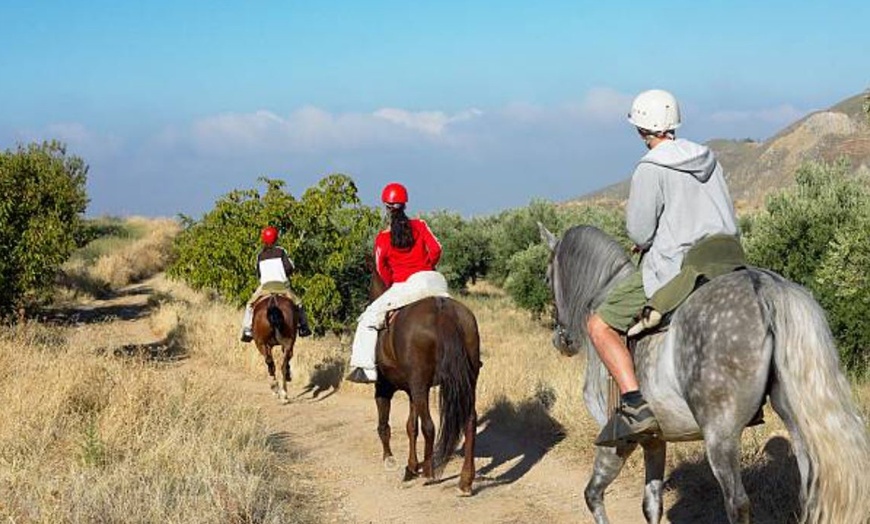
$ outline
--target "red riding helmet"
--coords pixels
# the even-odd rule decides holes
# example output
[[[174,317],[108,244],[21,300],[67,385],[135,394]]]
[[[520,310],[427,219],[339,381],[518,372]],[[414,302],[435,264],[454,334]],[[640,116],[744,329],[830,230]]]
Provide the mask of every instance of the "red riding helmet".
[[[401,184],[395,182],[386,185],[382,192],[382,201],[386,204],[406,204],[408,200],[408,196],[407,189]]]
[[[263,228],[261,232],[261,239],[263,243],[270,246],[274,244],[277,240],[278,236],[278,231],[276,227],[272,226],[268,226]]]

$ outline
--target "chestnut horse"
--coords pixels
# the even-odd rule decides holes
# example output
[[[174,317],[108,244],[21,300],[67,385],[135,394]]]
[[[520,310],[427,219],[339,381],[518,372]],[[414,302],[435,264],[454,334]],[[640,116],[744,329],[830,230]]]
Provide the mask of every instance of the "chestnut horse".
[[[406,428],[409,440],[409,453],[404,480],[409,481],[422,474],[428,483],[433,481],[449,460],[464,431],[464,460],[459,483],[460,493],[465,496],[471,495],[474,476],[474,451],[477,417],[475,405],[477,381],[480,365],[478,324],[472,312],[458,301],[444,297],[429,297],[394,311],[386,327],[379,333],[376,356],[378,375],[375,392],[379,420],[378,433],[382,442],[384,463],[388,468],[395,463],[390,446],[391,431],[389,421],[392,396],[399,389],[409,394],[410,408]],[[440,426],[437,441],[435,445],[435,427],[430,414],[429,389],[440,384]],[[376,271],[372,271],[369,298],[373,300],[387,290]],[[416,442],[421,425],[424,439],[423,463],[418,461]]]
[[[287,383],[292,380],[290,365],[297,333],[296,324],[295,309],[291,300],[285,296],[278,294],[272,294],[258,301],[254,306],[253,323],[253,338],[259,352],[264,358],[271,381],[271,388],[284,404],[288,402]],[[272,354],[272,348],[278,345],[282,347],[281,369],[280,378],[276,382],[275,365]]]

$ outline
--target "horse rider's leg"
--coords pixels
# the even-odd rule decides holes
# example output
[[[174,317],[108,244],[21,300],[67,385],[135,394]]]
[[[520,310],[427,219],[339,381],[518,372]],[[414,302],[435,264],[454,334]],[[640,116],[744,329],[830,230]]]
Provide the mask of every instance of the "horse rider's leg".
[[[588,508],[592,513],[595,524],[608,524],[604,502],[604,495],[607,488],[617,477],[627,459],[638,445],[632,442],[614,447],[596,447],[594,460],[593,473],[584,491],[584,497]]]
[[[797,426],[791,406],[779,382],[774,378],[771,384],[770,394],[769,394],[772,407],[782,420],[788,431],[791,438],[791,446],[796,459],[800,474],[801,479],[800,486],[800,497],[801,507],[805,507],[807,500],[809,476],[810,474],[810,462],[805,445]]]
[[[391,403],[395,390],[393,386],[382,379],[376,383],[375,390],[375,397],[378,414],[378,426],[377,430],[382,444],[383,452],[382,460],[386,469],[392,470],[395,466],[395,460],[390,446],[391,432],[389,421],[390,417]]]
[[[750,511],[750,503],[741,480],[740,467],[740,431],[727,433],[708,430],[707,426],[702,428],[705,436],[705,443],[708,459],[714,474],[722,488],[727,516],[731,524],[749,524],[751,520]]]
[[[270,387],[274,393],[278,394],[277,387],[277,383],[275,373],[275,365],[272,353],[271,348],[265,344],[259,341],[256,342],[258,350],[264,358],[271,381]]]
[[[590,316],[587,322],[587,329],[592,342],[600,358],[617,383],[622,394],[640,389],[634,370],[633,360],[619,333],[611,327],[596,313]]]
[[[406,430],[409,441],[409,448],[408,461],[405,473],[404,480],[408,481],[417,477],[420,472],[420,465],[417,454],[418,420],[418,414],[414,399],[409,392],[409,413],[406,425]]]
[[[460,476],[459,489],[462,495],[469,496],[472,494],[472,484],[475,475],[474,458],[474,454],[477,420],[477,414],[474,408],[466,423],[464,434],[464,461]],[[474,405],[474,399],[471,404]]]
[[[420,420],[421,429],[424,439],[424,451],[422,467],[422,474],[425,478],[430,480],[434,479],[433,454],[434,450],[435,430],[435,426],[430,412],[428,388],[421,389],[414,394],[413,399],[415,406],[415,410]]]
[[[662,518],[663,508],[663,481],[665,469],[666,453],[666,442],[658,438],[648,440],[642,444],[645,464],[645,484],[643,502],[643,512],[649,524],[658,524]]]

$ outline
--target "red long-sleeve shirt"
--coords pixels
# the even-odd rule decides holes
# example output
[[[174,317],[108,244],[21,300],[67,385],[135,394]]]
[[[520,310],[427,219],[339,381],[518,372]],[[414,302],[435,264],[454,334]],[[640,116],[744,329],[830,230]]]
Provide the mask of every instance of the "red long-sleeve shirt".
[[[406,281],[411,275],[420,271],[429,271],[434,270],[440,258],[442,249],[440,244],[425,222],[420,219],[410,219],[410,223],[415,244],[408,249],[400,249],[393,247],[390,240],[390,231],[386,230],[379,233],[375,241],[375,258],[377,271],[387,287],[394,283]]]

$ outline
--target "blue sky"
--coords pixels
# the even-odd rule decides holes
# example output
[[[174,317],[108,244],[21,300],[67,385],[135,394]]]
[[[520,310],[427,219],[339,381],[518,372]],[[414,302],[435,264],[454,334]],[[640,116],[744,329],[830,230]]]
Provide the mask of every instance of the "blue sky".
[[[691,139],[766,137],[809,111],[825,108],[868,87],[867,56],[870,51],[870,2],[667,2],[531,2],[283,1],[153,1],[148,2],[3,0],[0,11],[0,149],[37,139],[59,138],[92,166],[87,187],[92,198],[89,214],[199,215],[229,189],[254,187],[258,176],[281,177],[297,195],[328,172],[345,172],[356,179],[364,201],[374,204],[382,184],[396,179],[409,185],[412,210],[451,209],[469,215],[524,205],[532,198],[569,199],[627,178],[644,147],[623,119],[634,94],[650,87],[672,90],[682,103],[685,122],[680,134]]]

